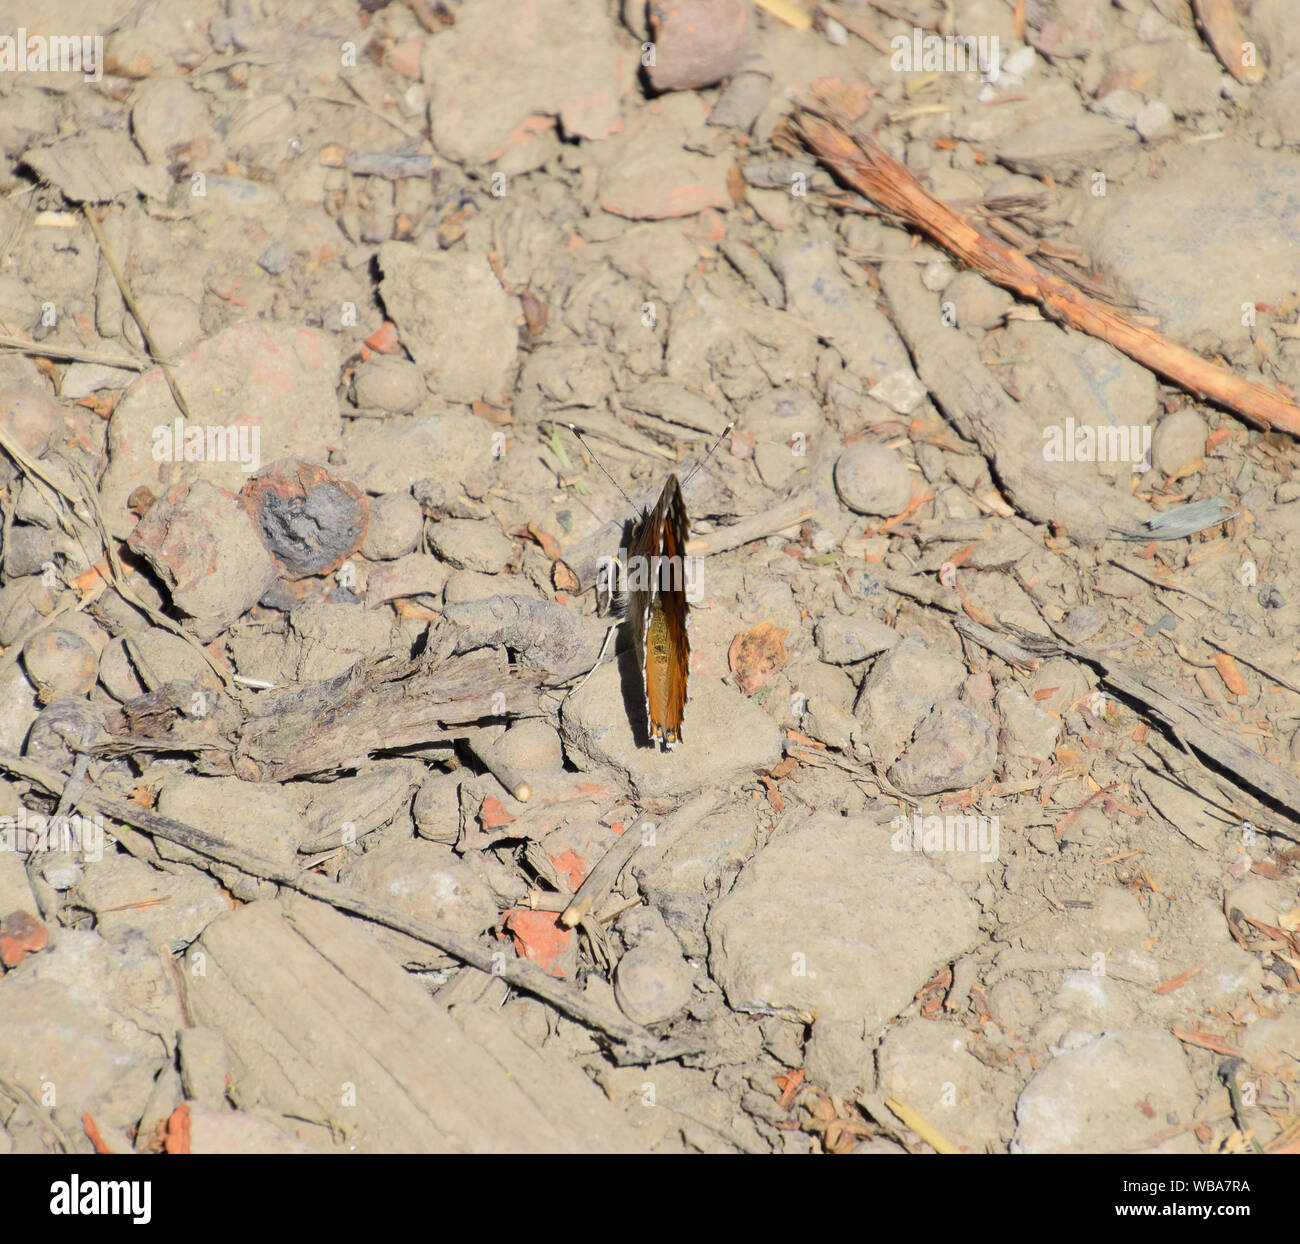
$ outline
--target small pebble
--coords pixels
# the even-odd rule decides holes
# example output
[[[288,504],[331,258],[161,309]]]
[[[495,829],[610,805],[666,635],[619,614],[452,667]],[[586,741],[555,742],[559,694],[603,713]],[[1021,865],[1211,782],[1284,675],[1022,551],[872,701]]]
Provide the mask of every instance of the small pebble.
[[[495,521],[458,520],[449,518],[430,525],[429,541],[439,558],[455,567],[487,573],[499,573],[516,557],[514,544],[501,530]]]
[[[633,1022],[645,1025],[664,1021],[676,1014],[690,1001],[693,991],[692,975],[689,967],[672,945],[657,939],[637,946],[623,955],[615,969],[614,984],[615,998],[621,1010]]]
[[[656,91],[692,90],[712,85],[737,71],[754,28],[754,16],[748,0],[652,0],[649,11],[655,61],[648,69],[649,80]]]
[[[56,586],[48,586],[40,574],[9,580],[0,591],[0,644],[6,647],[16,642],[42,618],[47,616],[55,609]]]
[[[81,696],[89,692],[96,678],[96,655],[89,643],[81,637],[56,627],[39,632],[23,646],[23,662],[29,677],[46,700],[55,696]]]
[[[362,554],[369,560],[376,561],[393,560],[413,551],[418,547],[423,529],[424,517],[419,503],[408,493],[387,493],[370,501],[370,519],[365,540],[362,545]]]
[[[460,833],[459,792],[460,774],[454,773],[433,772],[424,782],[415,796],[412,812],[417,832],[420,837],[451,845],[455,845]]]
[[[41,877],[54,890],[60,892],[70,890],[80,882],[85,873],[84,865],[74,858],[61,854],[55,854],[42,861],[40,868]]]
[[[280,275],[288,265],[291,257],[288,247],[282,242],[277,241],[267,248],[258,259],[258,265],[269,275]]]
[[[1097,111],[1110,118],[1125,124],[1133,124],[1144,104],[1140,95],[1128,88],[1118,88],[1103,95],[1097,102]]]
[[[707,124],[711,126],[735,128],[746,131],[750,130],[770,98],[772,90],[772,81],[769,74],[756,72],[743,72],[734,76],[720,97],[709,116]]]
[[[956,271],[952,264],[945,259],[937,258],[925,264],[921,270],[921,280],[924,287],[932,292],[942,292],[955,279]]]
[[[838,494],[849,508],[859,514],[886,517],[900,513],[906,507],[911,494],[909,473],[902,457],[894,451],[876,444],[861,442],[848,448],[840,455],[834,470],[834,481]]]
[[[157,628],[150,628],[112,639],[99,654],[98,676],[105,690],[117,700],[125,702],[168,680],[194,681],[197,685],[216,691],[221,689],[220,681],[198,651],[182,638]]]
[[[35,325],[40,313],[40,303],[20,278],[10,275],[0,275],[0,319],[21,331],[28,331]]]
[[[13,437],[19,446],[38,459],[47,451],[52,439],[63,426],[64,421],[61,409],[51,397],[32,389],[16,387],[0,390],[0,426]]]
[[[43,527],[16,523],[11,527],[4,548],[4,567],[6,581],[28,575],[42,574],[45,566],[54,561],[56,545],[56,534]]]
[[[29,728],[24,754],[37,763],[58,770],[64,770],[73,763],[74,751],[83,751],[95,744],[103,733],[104,706],[82,698],[67,697],[54,699],[41,710]]]
[[[886,376],[868,391],[868,395],[887,406],[898,414],[907,415],[916,410],[926,399],[927,391],[911,370],[900,370]]]
[[[1014,304],[1014,299],[1009,293],[972,272],[964,272],[957,275],[944,291],[944,299],[953,303],[956,316],[956,327],[990,329],[1001,323]]]
[[[804,731],[833,749],[846,750],[850,747],[853,730],[857,723],[853,716],[824,696],[814,696],[809,698],[803,724]]]
[[[538,719],[528,719],[511,726],[492,746],[493,755],[508,765],[523,771],[557,771],[562,766],[562,751],[559,736],[549,724]]]
[[[1152,465],[1168,477],[1191,461],[1203,455],[1208,430],[1205,420],[1194,410],[1189,407],[1171,413],[1160,421],[1152,435],[1151,452]]]
[[[1000,74],[1013,78],[1019,81],[1023,81],[1033,69],[1037,60],[1037,54],[1031,46],[1023,46],[1004,58],[1000,67]]]
[[[852,617],[839,614],[828,614],[816,624],[816,641],[821,659],[829,664],[842,665],[864,660],[891,647],[897,642],[898,633],[875,619]]]
[[[1163,100],[1151,100],[1142,106],[1135,118],[1133,124],[1141,138],[1147,142],[1154,142],[1172,135],[1175,130],[1174,115],[1168,105]]]
[[[202,328],[199,305],[192,299],[181,296],[144,294],[139,297],[139,304],[145,316],[153,342],[162,357],[176,359],[198,345],[205,335]]]
[[[428,393],[421,369],[409,361],[394,357],[378,356],[359,366],[354,379],[354,395],[357,408],[378,410],[398,414],[408,414],[415,411]]]

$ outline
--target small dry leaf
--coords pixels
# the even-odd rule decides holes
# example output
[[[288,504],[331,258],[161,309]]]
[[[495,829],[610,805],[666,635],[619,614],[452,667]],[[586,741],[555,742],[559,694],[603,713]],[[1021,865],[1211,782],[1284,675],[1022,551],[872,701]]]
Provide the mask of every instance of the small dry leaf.
[[[728,653],[729,666],[745,695],[752,695],[764,686],[774,673],[785,667],[789,658],[784,643],[788,631],[777,627],[770,621],[763,621],[747,632],[737,635],[733,640]]]
[[[153,788],[141,783],[132,789],[128,797],[130,801],[138,806],[148,809],[154,806],[156,794]]]
[[[561,560],[556,559],[552,567],[552,582],[556,590],[562,592],[577,592],[580,587],[580,581],[569,566]]]
[[[548,560],[555,562],[561,557],[561,551],[558,541],[546,531],[529,522],[525,529],[528,536],[536,542]]]
[[[531,336],[539,336],[546,328],[549,317],[549,311],[546,303],[530,289],[525,288],[520,295],[521,304],[527,327]]]
[[[732,165],[727,174],[726,183],[729,196],[737,207],[743,204],[747,195],[748,187],[743,175],[741,163],[737,163]]]

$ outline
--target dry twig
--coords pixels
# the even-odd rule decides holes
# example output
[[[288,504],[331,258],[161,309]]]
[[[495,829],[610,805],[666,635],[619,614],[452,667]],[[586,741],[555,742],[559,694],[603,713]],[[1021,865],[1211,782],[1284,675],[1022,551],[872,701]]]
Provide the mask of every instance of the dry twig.
[[[832,121],[805,106],[795,121],[797,131],[810,150],[845,184],[917,228],[980,275],[1026,299],[1039,303],[1050,317],[1108,343],[1146,367],[1200,397],[1209,398],[1258,426],[1300,435],[1300,406],[1268,385],[1244,379],[1079,291],[1074,285],[1035,266],[1026,255],[985,235],[967,218],[926,191],[909,171],[871,137],[852,137]]]

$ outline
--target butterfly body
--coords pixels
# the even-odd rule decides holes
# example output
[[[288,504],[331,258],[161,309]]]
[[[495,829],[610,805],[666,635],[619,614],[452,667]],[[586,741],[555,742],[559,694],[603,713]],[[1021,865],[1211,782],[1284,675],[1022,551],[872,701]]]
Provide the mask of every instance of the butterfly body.
[[[670,749],[681,742],[690,662],[689,615],[685,584],[688,519],[677,475],[671,475],[654,509],[645,511],[635,529],[627,560],[627,620],[646,698],[649,738]]]

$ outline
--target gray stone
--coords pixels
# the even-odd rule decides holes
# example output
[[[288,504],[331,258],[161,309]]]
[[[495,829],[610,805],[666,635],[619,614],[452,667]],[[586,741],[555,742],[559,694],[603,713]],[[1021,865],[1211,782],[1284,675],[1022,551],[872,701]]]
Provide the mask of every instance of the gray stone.
[[[1045,711],[1018,687],[1013,685],[1004,685],[997,693],[995,702],[1004,733],[1004,751],[1007,759],[1026,759],[1035,765],[1053,756],[1060,735],[1062,724],[1060,719]]]
[[[440,558],[453,567],[486,573],[499,573],[518,556],[514,544],[504,533],[495,519],[480,521],[446,518],[429,526],[429,543]]]
[[[1015,1149],[1025,1153],[1113,1153],[1136,1152],[1156,1146],[1158,1134],[1174,1123],[1191,1123],[1199,1097],[1178,1040],[1166,1033],[1155,1029],[1131,1028],[1107,1034],[1058,1057],[1035,1073],[1018,1098]]]
[[[853,712],[862,726],[862,735],[875,759],[888,763],[896,757],[937,702],[944,696],[955,696],[965,675],[965,667],[954,657],[936,651],[928,645],[914,638],[906,638],[878,658],[864,682]]]
[[[1175,131],[1174,115],[1168,104],[1158,98],[1147,102],[1140,108],[1134,120],[1134,127],[1143,141],[1150,143],[1172,136]]]
[[[1096,168],[1103,159],[1135,143],[1136,136],[1131,129],[1096,114],[1082,113],[1072,117],[1046,118],[1032,122],[1016,133],[1003,139],[999,147],[998,159],[1014,171],[1037,177],[1047,174],[1064,181],[1085,170]]]
[[[352,777],[338,778],[322,786],[309,783],[305,789],[316,791],[302,813],[309,829],[299,846],[302,852],[317,852],[355,843],[368,834],[390,824],[404,823],[409,834],[412,823],[409,816],[413,795],[423,775],[423,766],[416,760],[378,761],[365,772]]]
[[[369,522],[361,551],[368,560],[395,560],[418,548],[423,530],[424,519],[420,506],[409,493],[396,492],[385,494],[371,501]]]
[[[990,716],[965,703],[939,704],[919,727],[899,758],[888,770],[888,779],[908,794],[929,795],[976,786],[992,773],[997,760],[996,727]]]
[[[653,848],[643,847],[632,867],[641,890],[662,916],[686,954],[696,959],[708,953],[705,925],[713,895],[728,891],[745,862],[754,854],[762,837],[753,807],[732,805],[683,831],[660,840]]]
[[[990,329],[1001,323],[1015,302],[1011,294],[972,272],[961,272],[956,275],[944,289],[944,300],[953,302],[956,317],[955,326],[961,328]]]
[[[421,837],[450,845],[456,843],[460,833],[460,818],[458,794],[460,775],[456,773],[433,772],[425,780],[415,797],[412,812],[417,832]]]
[[[420,368],[406,359],[387,356],[378,356],[359,366],[354,379],[354,390],[357,407],[364,409],[374,409],[396,414],[411,414],[428,394]]]
[[[806,233],[793,233],[779,242],[772,263],[785,288],[788,309],[837,349],[845,361],[845,366],[869,384],[875,384],[891,373],[911,371],[910,357],[891,322],[876,308],[873,294],[853,287],[841,273],[835,246],[828,240],[810,238]]]
[[[684,794],[709,785],[722,784],[740,773],[769,768],[781,757],[780,727],[757,704],[716,680],[697,675],[690,679],[681,745],[669,752],[647,746],[648,732],[644,694],[634,657],[628,651],[618,663],[608,660],[563,704],[561,726],[569,757],[583,769],[604,765],[624,773],[639,795],[653,797]]]
[[[873,618],[863,618],[838,614],[829,614],[818,621],[815,634],[819,655],[822,661],[835,665],[846,665],[867,659],[894,646],[900,640],[897,632]]]
[[[622,1012],[634,1022],[647,1025],[666,1021],[683,1009],[693,996],[693,975],[678,949],[669,939],[639,945],[627,951],[621,958],[615,970],[614,981],[614,996]]]
[[[385,306],[417,364],[431,375],[435,393],[447,400],[467,404],[477,399],[500,403],[506,395],[508,373],[514,364],[518,343],[514,303],[506,293],[484,257],[463,250],[429,253],[405,242],[386,242],[380,249],[378,258],[383,277],[380,290]]]
[[[238,778],[194,777],[179,775],[169,778],[157,797],[158,812],[206,832],[221,842],[281,866],[296,864],[297,849],[307,833],[306,825],[282,786],[246,782]],[[194,852],[159,839],[158,852],[169,859],[195,860]],[[237,898],[250,893],[249,887],[241,884]],[[222,869],[228,875],[235,871]]]
[[[382,844],[349,863],[340,871],[340,881],[378,902],[457,933],[476,936],[497,923],[498,909],[488,890],[461,859],[445,846],[421,839]],[[400,933],[377,926],[367,926],[401,963],[425,967],[446,964],[446,956],[432,947]]]
[[[714,906],[708,921],[711,975],[721,984],[733,1008],[754,1005],[795,1008],[816,1015],[815,1029],[823,1021],[854,1025],[862,1047],[859,1065],[864,1076],[870,1071],[867,1053],[878,1029],[905,1008],[938,965],[950,962],[974,947],[979,935],[979,908],[954,884],[917,854],[892,850],[888,825],[873,817],[839,817],[823,814],[772,840],[746,865],[729,894]]]
[[[1164,176],[1118,194],[1089,201],[1091,211],[1081,226],[1082,239],[1101,269],[1141,294],[1142,302],[1162,318],[1161,330],[1184,342],[1204,334],[1207,341],[1249,343],[1251,330],[1242,324],[1243,305],[1282,302],[1300,283],[1300,258],[1287,231],[1277,229],[1277,222],[1300,216],[1300,155],[1262,151],[1243,137],[1171,149]],[[1168,231],[1169,219],[1197,220],[1195,236]]]
[[[173,954],[187,948],[211,921],[230,909],[216,882],[198,870],[184,869],[168,874],[132,857],[115,851],[98,862],[87,863],[84,875],[70,893],[75,902],[96,915],[95,928],[109,942],[139,935],[151,945]]]
[[[808,698],[803,728],[810,736],[837,750],[847,750],[851,745],[852,735],[857,725],[856,719],[833,701],[823,696],[814,696]]]
[[[180,637],[156,627],[112,639],[99,655],[99,681],[116,700],[126,701],[168,681],[194,681],[199,687],[217,691],[221,689],[221,681],[193,645]],[[141,666],[146,677],[141,679]]]
[[[905,509],[911,494],[910,473],[902,457],[895,451],[880,445],[864,441],[851,446],[840,454],[835,466],[834,477],[836,490],[845,504],[856,513],[889,518]]]
[[[1208,428],[1206,422],[1198,412],[1188,406],[1163,418],[1157,425],[1152,435],[1151,452],[1151,465],[1169,476],[1204,455]]]
[[[1002,1149],[1003,1117],[1009,1129],[1015,1088],[1010,1076],[985,1065],[971,1053],[972,1036],[959,1026],[917,1017],[890,1029],[876,1053],[877,1076],[876,1096],[907,1102],[948,1139],[968,1152],[983,1153],[988,1145],[998,1152]]]

